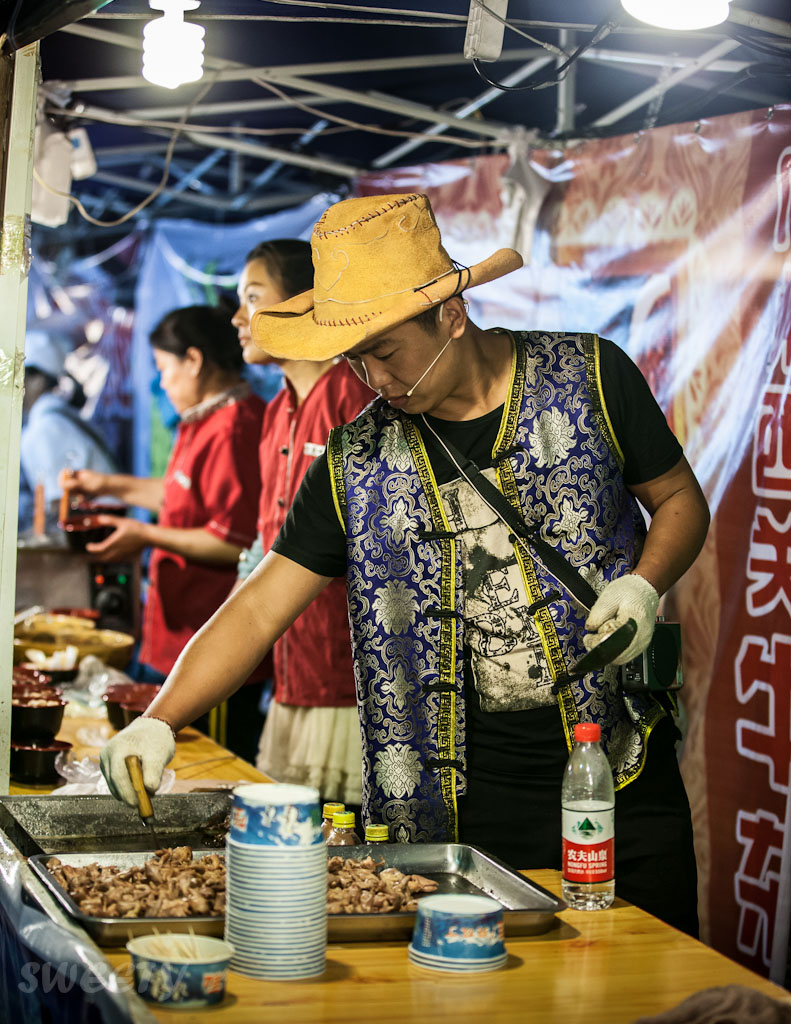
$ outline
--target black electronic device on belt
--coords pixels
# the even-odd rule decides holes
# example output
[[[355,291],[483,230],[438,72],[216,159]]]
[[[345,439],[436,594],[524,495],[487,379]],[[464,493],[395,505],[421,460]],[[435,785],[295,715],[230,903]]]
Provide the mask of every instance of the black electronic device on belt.
[[[681,631],[680,624],[676,622],[667,622],[658,618],[651,641],[646,649],[633,660],[620,667],[620,677],[623,690],[627,693],[676,691],[680,689],[683,683],[681,659]]]

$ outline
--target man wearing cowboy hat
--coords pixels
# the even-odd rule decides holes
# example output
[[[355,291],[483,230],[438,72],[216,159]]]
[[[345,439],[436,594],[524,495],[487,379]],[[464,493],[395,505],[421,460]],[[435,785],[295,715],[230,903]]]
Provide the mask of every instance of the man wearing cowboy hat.
[[[674,753],[675,729],[665,707],[650,694],[625,695],[611,665],[575,680],[569,670],[587,651],[631,618],[637,633],[617,660],[620,665],[637,656],[651,640],[659,598],[693,562],[705,538],[709,513],[698,483],[638,370],[615,346],[592,335],[482,330],[468,319],[461,292],[521,267],[519,254],[505,248],[472,268],[459,267],[446,255],[427,197],[411,194],[346,200],[328,209],[313,230],[314,289],[253,315],[254,341],[276,357],[322,360],[342,355],[379,396],[352,423],[331,432],[326,452],[311,467],[278,539],[260,567],[185,649],[167,684],[146,714],[106,746],[101,763],[112,789],[133,803],[123,759],[128,752],[142,753],[147,787],[154,788],[175,747],[171,733],[232,692],[290,622],[336,576],[345,576],[363,740],[363,815],[387,825],[396,841],[475,842],[521,868],[560,865],[560,784],[576,721],[598,722],[617,786],[616,871],[618,893],[693,933],[696,929],[695,869],[689,812]],[[636,498],[653,517],[647,532]],[[586,605],[575,579],[594,596]]]

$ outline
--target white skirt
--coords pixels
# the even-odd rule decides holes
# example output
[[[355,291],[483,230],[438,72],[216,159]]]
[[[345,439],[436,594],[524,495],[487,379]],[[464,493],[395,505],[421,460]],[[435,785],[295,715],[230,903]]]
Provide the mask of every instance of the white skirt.
[[[312,786],[318,789],[322,800],[337,800],[350,805],[361,804],[362,772],[361,734],[357,707],[306,707],[280,704],[272,699],[259,744],[256,767],[276,781]]]

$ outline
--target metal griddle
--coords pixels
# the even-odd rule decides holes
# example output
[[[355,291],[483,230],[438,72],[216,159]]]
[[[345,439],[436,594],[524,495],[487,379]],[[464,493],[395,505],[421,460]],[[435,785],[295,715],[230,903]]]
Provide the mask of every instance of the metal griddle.
[[[87,853],[153,851],[156,846],[151,833],[142,822],[136,810],[108,795],[52,796],[0,796],[0,827],[23,855],[29,857],[36,854]],[[157,820],[157,837],[161,846],[189,845],[194,849],[223,847],[225,835],[223,823],[230,811],[232,796],[228,791],[207,793],[173,794],[152,797]]]

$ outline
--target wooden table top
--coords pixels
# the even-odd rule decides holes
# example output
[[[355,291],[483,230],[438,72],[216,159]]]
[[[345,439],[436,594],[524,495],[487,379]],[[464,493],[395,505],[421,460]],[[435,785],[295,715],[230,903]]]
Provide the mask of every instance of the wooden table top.
[[[566,910],[557,915],[555,926],[543,935],[507,938],[509,958],[503,970],[481,975],[461,976],[428,971],[409,963],[406,942],[333,943],[328,947],[327,970],[319,979],[279,982],[255,981],[229,971],[226,999],[212,1011],[167,1010],[151,1006],[155,1019],[190,1024],[259,1024],[265,1022],[296,1024],[335,1024],[343,1018],[392,1024],[477,1021],[489,1024],[526,1020],[542,1024],[631,1024],[636,1018],[666,1011],[702,988],[732,984],[745,985],[791,1004],[790,993],[620,899],[609,910],[594,912]],[[194,729],[181,732],[172,766],[180,779],[267,781],[253,766],[233,756]],[[59,737],[74,742],[76,757],[97,752],[77,740],[82,730],[101,726],[100,720],[67,717]],[[105,956],[124,979],[131,978],[130,958],[124,950],[104,949]],[[526,872],[535,882],[560,895],[560,875],[556,870]],[[11,792],[42,793],[47,788],[14,786]]]
[[[791,994],[626,902],[617,899],[610,910],[592,912],[566,910],[557,915],[556,926],[543,935],[507,938],[509,958],[505,968],[489,974],[462,976],[425,970],[409,963],[406,942],[330,944],[326,972],[320,978],[303,981],[255,981],[229,971],[225,1001],[209,1012],[151,1008],[156,1020],[195,1024],[254,1024],[286,1021],[290,1024],[335,1024],[345,1018],[389,1024],[476,1023],[528,1021],[538,1024],[631,1024],[637,1018],[667,1010],[702,988],[734,984],[745,985],[791,1004]],[[529,871],[530,879],[560,895],[559,871]],[[128,954],[115,950],[103,950],[125,979],[132,975]]]
[[[194,780],[226,782],[243,781],[257,782],[270,780],[252,765],[236,756],[195,729],[187,728],[178,733],[175,756],[168,766],[176,772],[176,781],[173,792],[186,789]],[[57,739],[73,743],[73,754],[76,759],[98,755],[100,748],[86,743],[85,739],[91,739],[91,734],[103,730],[108,737],[113,734],[106,719],[83,716],[65,717]],[[45,794],[53,791],[52,785],[34,786],[12,782],[8,791],[13,795]]]

